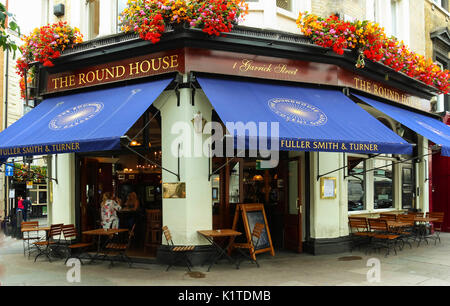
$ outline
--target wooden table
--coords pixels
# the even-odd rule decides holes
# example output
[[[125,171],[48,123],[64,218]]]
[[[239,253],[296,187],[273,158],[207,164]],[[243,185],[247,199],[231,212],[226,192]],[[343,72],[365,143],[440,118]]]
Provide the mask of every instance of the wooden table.
[[[101,228],[99,229],[90,230],[86,231],[83,231],[82,234],[87,235],[97,236],[97,252],[91,259],[91,263],[96,259],[101,258],[101,257],[105,259],[106,255],[100,256],[101,250],[102,250],[101,243],[101,237],[104,236],[109,236],[120,233],[127,232],[128,232],[128,229],[123,228],[119,229],[105,229]]]
[[[228,250],[234,241],[235,237],[241,235],[241,233],[237,231],[230,229],[219,229],[215,230],[199,230],[198,233],[207,239],[215,249],[216,253],[213,259],[208,268],[208,273],[215,262],[216,263],[220,258],[224,256],[228,259],[230,263],[235,264],[235,262],[232,257],[228,255]],[[223,248],[218,244],[214,240],[214,238],[229,238],[228,244]],[[236,265],[237,270],[239,265]]]
[[[48,241],[48,233],[50,230],[50,226],[39,226],[37,227],[31,226],[29,227],[22,227],[21,230],[22,233],[27,232],[34,232],[45,231],[46,233],[46,238]]]

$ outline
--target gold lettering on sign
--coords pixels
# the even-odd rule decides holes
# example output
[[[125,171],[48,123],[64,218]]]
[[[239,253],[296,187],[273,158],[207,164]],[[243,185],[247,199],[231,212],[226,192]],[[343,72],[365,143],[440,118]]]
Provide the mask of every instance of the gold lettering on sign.
[[[343,151],[341,152],[350,151],[356,151],[375,152],[379,151],[378,145],[370,143],[371,144],[347,143],[349,144],[335,142],[319,141],[295,140],[280,140],[280,147],[283,149],[287,149],[296,150],[294,149],[306,150],[306,151],[311,149],[315,150],[336,151]]]
[[[418,108],[422,108],[420,103],[409,96],[401,93],[392,88],[385,87],[380,84],[366,80],[361,79],[357,77],[353,77],[355,88],[380,97],[396,102]]]
[[[257,72],[272,73],[290,75],[296,75],[298,71],[298,68],[293,68],[289,67],[285,64],[281,63],[277,65],[271,64],[273,63],[267,64],[256,63],[252,60],[248,59],[244,59],[240,62],[235,62],[232,68],[237,69],[241,72]]]
[[[132,77],[148,75],[149,74],[162,73],[167,70],[172,70],[179,67],[179,55],[175,54],[176,55],[169,55],[161,57],[149,58],[125,64],[126,65],[117,65],[109,67],[88,70],[87,69],[77,73],[68,75],[51,78],[49,80],[51,90],[65,89],[78,86],[101,83],[107,81],[111,81],[127,77]]]

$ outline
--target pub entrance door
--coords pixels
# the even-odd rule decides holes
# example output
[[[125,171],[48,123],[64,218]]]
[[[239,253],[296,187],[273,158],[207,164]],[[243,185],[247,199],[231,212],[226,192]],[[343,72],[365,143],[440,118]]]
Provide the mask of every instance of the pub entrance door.
[[[284,222],[284,248],[300,253],[302,252],[302,221],[301,186],[301,157],[290,158],[288,162],[287,185],[288,200],[285,211]]]

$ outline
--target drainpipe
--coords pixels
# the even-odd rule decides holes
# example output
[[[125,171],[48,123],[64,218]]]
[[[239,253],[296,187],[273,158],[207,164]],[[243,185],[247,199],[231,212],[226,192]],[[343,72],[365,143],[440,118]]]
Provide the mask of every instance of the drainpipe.
[[[5,121],[4,125],[4,129],[6,129],[8,125],[8,120],[7,122],[8,116],[8,76],[9,56],[9,52],[10,51],[6,50],[6,54],[5,75],[5,116],[4,121]],[[6,175],[6,171],[5,170],[4,185],[4,214],[4,218],[8,217],[7,216],[8,208],[9,197],[8,196],[8,180]],[[6,170],[6,166],[5,164],[5,168]]]

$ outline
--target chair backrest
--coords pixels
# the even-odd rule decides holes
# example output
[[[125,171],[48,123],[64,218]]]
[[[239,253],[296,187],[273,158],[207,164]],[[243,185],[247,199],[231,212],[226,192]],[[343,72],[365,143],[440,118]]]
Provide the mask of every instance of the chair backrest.
[[[426,215],[426,217],[434,218],[438,218],[440,220],[434,222],[439,223],[443,223],[444,219],[444,212],[427,212]]]
[[[21,223],[21,228],[32,227],[38,227],[39,225],[39,221],[25,221]]]
[[[147,218],[147,225],[153,228],[161,228],[161,210],[159,209],[148,209],[146,210]]]
[[[386,220],[380,219],[373,219],[369,218],[368,221],[370,229],[370,230],[375,231],[387,231],[388,229]]]
[[[264,224],[260,223],[255,223],[252,233],[252,237],[255,237],[256,239],[256,244],[255,242],[254,247],[255,249],[258,245],[262,232],[264,228]]]
[[[404,222],[408,223],[409,225],[413,226],[415,222],[414,223],[415,215],[411,214],[401,214],[399,215],[398,216],[397,221]]]
[[[53,238],[57,236],[59,240],[62,230],[62,228],[63,224],[51,224],[48,236],[49,238]]]
[[[69,224],[67,225],[62,225],[62,231],[64,235],[65,239],[76,237],[77,237],[77,233],[74,224]]]
[[[165,237],[168,244],[174,245],[174,243],[173,243],[170,231],[167,226],[162,227],[163,233]]]
[[[395,214],[390,214],[380,213],[380,219],[395,221],[396,221],[397,217]]]
[[[349,226],[351,230],[355,229],[358,231],[368,231],[368,229],[367,218],[363,217],[350,217],[348,218],[349,222]]]

